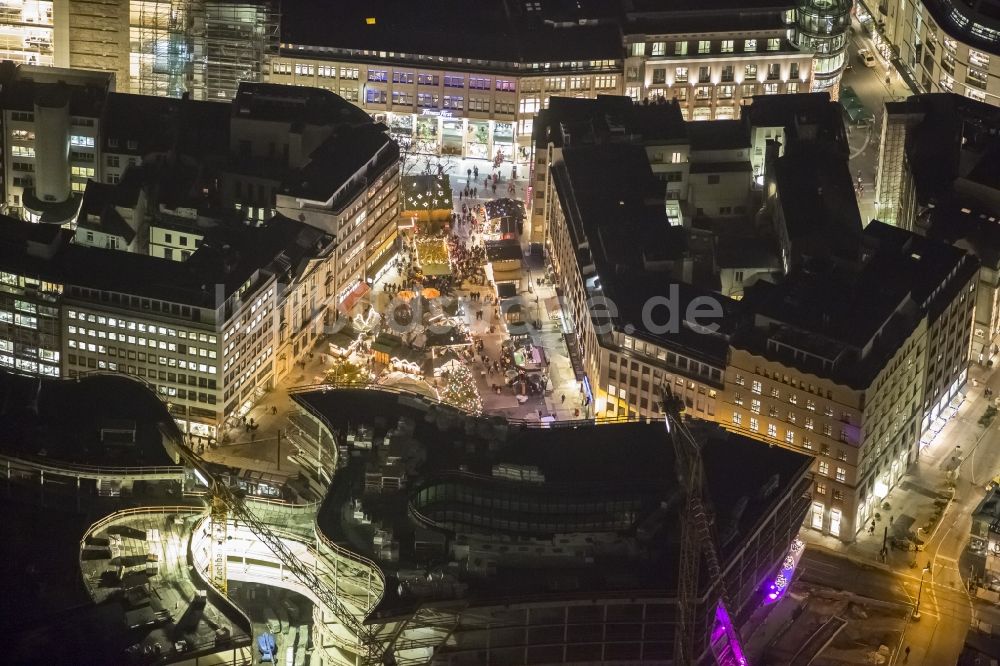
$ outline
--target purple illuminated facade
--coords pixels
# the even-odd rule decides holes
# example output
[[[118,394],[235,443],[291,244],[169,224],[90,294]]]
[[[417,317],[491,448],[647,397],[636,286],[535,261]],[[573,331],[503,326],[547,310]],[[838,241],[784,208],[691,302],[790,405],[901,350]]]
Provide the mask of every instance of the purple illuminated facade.
[[[725,607],[724,603],[720,600],[716,606],[715,619],[711,635],[711,647],[718,666],[748,666],[748,662],[743,652],[738,633]]]

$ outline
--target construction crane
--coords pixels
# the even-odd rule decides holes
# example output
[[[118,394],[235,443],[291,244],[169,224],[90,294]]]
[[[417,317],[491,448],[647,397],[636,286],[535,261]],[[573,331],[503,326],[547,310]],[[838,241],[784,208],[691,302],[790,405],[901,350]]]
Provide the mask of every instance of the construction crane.
[[[233,489],[217,474],[210,469],[203,459],[185,446],[181,446],[181,451],[187,460],[209,483],[211,495],[210,504],[210,518],[214,550],[210,566],[210,578],[214,586],[223,593],[227,594],[226,549],[228,524],[231,518],[241,522],[272,551],[286,569],[317,596],[324,607],[329,611],[358,638],[363,655],[363,663],[371,666],[380,662],[383,656],[375,630],[364,625],[343,603],[328,583],[300,560],[277,535],[254,514],[245,503],[241,494]]]
[[[710,580],[718,581],[721,594],[720,604],[726,609],[729,601],[717,551],[716,541],[704,502],[704,471],[701,454],[701,446],[682,419],[683,402],[666,387],[663,391],[663,410],[665,414],[665,425],[674,449],[677,480],[684,495],[681,517],[681,534],[678,585],[678,614],[675,626],[674,663],[680,665],[693,664],[695,659],[695,634],[700,623],[695,620],[699,599],[698,581],[701,561],[705,563]],[[738,660],[725,659],[717,653],[716,658],[721,666],[746,663],[741,655]]]

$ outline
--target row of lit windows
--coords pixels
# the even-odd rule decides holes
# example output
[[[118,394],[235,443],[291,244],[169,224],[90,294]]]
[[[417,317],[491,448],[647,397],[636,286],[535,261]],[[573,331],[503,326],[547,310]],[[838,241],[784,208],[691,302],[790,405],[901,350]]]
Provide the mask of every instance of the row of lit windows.
[[[678,41],[673,43],[670,50],[666,42],[638,42],[630,45],[630,55],[636,57],[646,56],[659,57],[668,55],[668,50],[675,56],[685,56],[692,52],[701,55],[716,53],[734,53],[738,42],[734,40],[722,40],[715,42],[719,46],[718,50],[713,50],[713,40],[697,40],[693,50],[689,45],[693,42],[685,41]],[[757,52],[759,47],[757,38],[741,40],[742,52],[747,53]],[[764,42],[767,51],[778,51],[781,47],[781,38],[769,38]]]
[[[168,342],[118,333],[73,326],[69,326],[67,331],[71,334],[87,335],[93,338],[104,339],[167,351],[185,353],[191,356],[213,359],[217,358],[217,352],[214,350],[181,344],[178,348],[178,343]]]
[[[36,316],[19,313],[13,313],[9,311],[0,310],[0,323],[9,324],[13,323],[17,326],[37,330],[38,326],[38,320]]]
[[[50,362],[58,363],[60,359],[60,352],[43,348],[39,348],[31,346],[22,346],[20,350],[21,355],[39,359]],[[0,339],[0,352],[14,353],[14,342],[9,339]]]
[[[159,356],[152,353],[147,354],[142,352],[138,352],[138,360],[161,365],[209,374],[217,374],[217,367],[213,364],[199,363],[173,357]],[[122,348],[112,347],[108,348],[103,345],[88,342],[81,340],[69,339],[67,344],[69,348],[93,353],[106,354],[110,356],[124,357],[133,358],[134,350],[126,350]],[[149,347],[155,349],[157,341],[149,340]]]
[[[820,387],[802,382],[795,378],[787,375],[780,375],[776,372],[770,372],[766,369],[758,368],[754,371],[758,374],[762,374],[770,378],[819,396],[824,395],[824,390]],[[746,382],[744,376],[740,373],[735,373],[732,382],[740,386],[745,386]],[[761,382],[753,379],[752,386],[753,393],[758,394],[762,394],[762,386]],[[826,389],[825,396],[828,399],[832,399],[832,391]],[[777,389],[772,388],[771,393],[772,397],[778,397]],[[797,397],[793,393],[794,400],[789,400],[793,404],[797,404]]]
[[[748,428],[752,433],[762,433],[761,423],[757,417],[748,417]],[[765,423],[764,426],[768,437],[772,439],[778,439],[779,435],[777,425],[773,423]],[[785,431],[784,442],[790,445],[796,445],[796,432],[790,428]],[[821,475],[830,476],[830,463],[822,460],[818,464],[818,471]],[[847,471],[844,467],[837,466],[835,475],[836,481],[845,482]],[[744,420],[742,412],[734,411],[732,417],[733,424],[742,428]],[[812,451],[813,447],[811,440],[804,439],[802,443],[802,447]]]
[[[176,375],[161,371],[128,365],[120,364],[113,361],[109,361],[70,354],[69,363],[86,368],[124,372],[134,376],[147,377],[152,380],[158,379],[162,381],[183,382],[186,375]],[[159,394],[186,400],[208,404],[216,404],[217,398],[214,393],[200,392],[172,386],[151,384],[151,385]],[[70,376],[76,376],[76,371],[70,370]]]
[[[229,399],[230,396],[235,394],[243,384],[251,380],[254,374],[270,356],[272,353],[273,349],[270,345],[264,352],[239,378],[235,378],[235,384],[228,389],[225,394],[225,399]]]
[[[143,333],[156,334],[173,338],[187,339],[210,344],[217,344],[217,337],[211,334],[190,332],[182,330],[123,319],[103,316],[68,310],[67,314],[69,318],[96,324]]]
[[[50,365],[27,359],[16,358],[7,354],[0,354],[0,366],[14,368],[22,372],[54,377],[60,377],[59,367]]]
[[[62,285],[39,280],[35,278],[25,276],[21,276],[16,274],[0,271],[0,284],[16,287],[38,289],[44,293],[49,294],[58,294],[62,293],[63,289]]]

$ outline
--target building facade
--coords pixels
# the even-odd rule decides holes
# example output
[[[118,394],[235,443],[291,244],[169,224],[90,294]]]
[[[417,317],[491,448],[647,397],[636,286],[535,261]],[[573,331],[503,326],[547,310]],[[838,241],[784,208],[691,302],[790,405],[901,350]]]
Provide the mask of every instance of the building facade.
[[[236,419],[279,379],[277,358],[299,340],[286,326],[286,294],[306,293],[321,304],[330,302],[316,296],[316,270],[297,269],[322,263],[332,252],[331,238],[308,225],[278,217],[257,230],[213,233],[186,262],[73,242],[73,232],[53,226],[24,224],[10,218],[0,219],[0,245],[4,249],[3,300],[0,315],[1,364],[25,374],[76,377],[97,372],[120,372],[142,379],[163,399],[180,427],[187,433],[208,438],[221,437],[228,419]]]
[[[924,92],[951,92],[995,106],[1000,103],[1000,23],[997,18],[1000,5],[994,0],[987,0],[977,3],[955,3],[944,0],[904,0],[900,2],[877,2],[873,0],[859,0],[859,19],[872,33],[873,40],[883,56],[904,69],[905,74]]]
[[[97,177],[101,153],[97,139],[105,100],[114,89],[114,79],[108,73],[23,66],[1,68],[4,84],[0,99],[3,111],[5,212],[22,216],[31,221],[71,225],[75,220],[88,179]]]
[[[972,347],[972,361],[984,364],[996,361],[1000,331],[1000,291],[996,277],[1000,268],[1000,240],[995,231],[995,221],[1000,210],[1000,194],[992,176],[996,168],[993,156],[998,148],[995,134],[1000,126],[1000,114],[994,106],[952,93],[916,95],[905,101],[886,103],[883,138],[880,149],[877,182],[881,213],[899,226],[949,243],[975,254],[981,264]]]
[[[966,380],[979,264],[962,250],[875,222],[865,229],[866,263],[849,283],[822,284],[824,279],[795,271],[783,285],[758,284],[749,294],[748,322],[734,335],[720,411],[725,413],[727,427],[768,442],[816,455],[814,501],[807,526],[849,542],[868,525],[887,493],[919,457],[923,435],[958,395]],[[846,312],[871,312],[857,291],[865,281],[890,271],[905,277],[893,288],[896,299],[872,320],[851,319],[854,338],[836,333],[847,321]],[[831,287],[843,294],[817,319],[802,319],[806,303],[816,303]],[[850,307],[838,316],[837,311],[848,303]]]
[[[278,13],[276,4],[267,0],[227,1],[223,0],[55,0],[48,4],[48,16],[54,15],[54,44],[49,40],[49,51],[54,53],[54,62],[40,63],[115,73],[119,89],[139,94],[179,97],[186,95],[194,99],[227,100],[234,98],[240,82],[261,82],[266,56],[278,48]]]
[[[53,218],[47,210],[31,225],[4,219],[4,250],[0,264],[12,297],[4,305],[3,365],[28,374],[50,374],[57,360],[64,378],[91,372],[124,372],[148,382],[166,401],[184,431],[212,439],[296,365],[335,319],[360,311],[374,275],[396,256],[400,152],[386,130],[362,111],[326,91],[269,84],[244,84],[231,104],[110,93],[103,98],[75,91],[68,83],[31,83],[28,99],[54,91],[60,94],[63,132],[45,132],[51,146],[30,135],[41,119],[31,113],[11,110],[10,155],[19,146],[35,151],[34,159],[16,154],[28,164],[46,164],[45,175],[71,193],[77,166],[45,160],[49,152],[67,157],[78,143],[89,149],[83,192],[75,194],[73,222]],[[66,104],[77,94],[94,102],[93,123],[75,122]],[[59,303],[60,332],[50,331],[54,297]],[[29,217],[33,183],[24,183]]]
[[[741,106],[756,95],[807,92],[812,89],[814,78],[814,48],[810,45],[797,46],[789,40],[796,11],[780,7],[738,7],[723,3],[717,8],[635,11],[628,14],[624,37],[626,56],[624,66],[625,94],[636,100],[661,97],[678,100],[685,120],[739,119]]]

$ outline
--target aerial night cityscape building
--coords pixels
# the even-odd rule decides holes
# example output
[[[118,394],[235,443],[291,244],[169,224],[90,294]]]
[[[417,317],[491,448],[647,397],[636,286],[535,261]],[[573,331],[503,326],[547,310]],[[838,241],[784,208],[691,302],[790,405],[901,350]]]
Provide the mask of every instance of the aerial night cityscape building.
[[[8,661],[17,664],[144,664],[332,666],[704,665],[989,664],[1000,658],[1000,384],[993,381],[1000,348],[1000,3],[995,0],[426,0],[0,0],[0,498],[7,527],[0,551],[8,572],[1,593]]]

